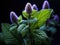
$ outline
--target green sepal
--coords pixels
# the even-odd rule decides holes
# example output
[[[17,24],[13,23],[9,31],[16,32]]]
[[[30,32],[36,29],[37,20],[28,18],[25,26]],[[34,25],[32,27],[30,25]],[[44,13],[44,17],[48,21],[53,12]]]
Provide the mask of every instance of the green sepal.
[[[28,19],[29,15],[29,14],[25,12],[27,11],[23,11],[22,13],[24,17]]]
[[[22,13],[24,17],[28,19],[29,15],[29,14],[25,12],[27,11],[23,11]],[[30,14],[30,18],[34,18],[34,14],[38,11],[34,10],[32,10],[32,13]]]

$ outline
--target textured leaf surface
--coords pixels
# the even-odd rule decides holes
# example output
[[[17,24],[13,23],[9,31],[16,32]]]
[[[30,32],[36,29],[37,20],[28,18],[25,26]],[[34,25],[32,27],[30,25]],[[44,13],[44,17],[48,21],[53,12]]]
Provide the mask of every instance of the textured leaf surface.
[[[48,19],[49,19],[52,12],[52,10],[50,9],[44,9],[46,10],[42,10],[36,13],[34,17],[37,18],[38,21],[34,24],[33,23],[31,27],[35,27],[33,28],[38,27],[39,27],[43,25],[43,23],[44,25],[47,20]]]
[[[44,31],[40,30],[35,30],[33,34],[34,39],[36,44],[39,45],[41,44],[39,43],[43,43],[47,41],[46,39],[48,39],[48,37]]]
[[[16,37],[16,33],[15,35],[9,30],[10,26],[10,25],[6,23],[2,23],[2,30],[4,37],[6,43],[9,44],[16,44],[20,45],[19,41]],[[13,27],[13,29],[14,29],[14,28]]]
[[[18,33],[21,33],[23,38],[27,33],[28,29],[29,26],[25,24],[22,24],[18,26],[20,27],[17,28]]]

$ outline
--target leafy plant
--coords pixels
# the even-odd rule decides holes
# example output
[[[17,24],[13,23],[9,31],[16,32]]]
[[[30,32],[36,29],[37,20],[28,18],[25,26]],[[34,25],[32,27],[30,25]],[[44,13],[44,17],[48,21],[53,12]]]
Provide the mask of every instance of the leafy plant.
[[[0,33],[0,42],[6,43],[7,45],[50,45],[52,39],[52,37],[56,31],[56,28],[54,27],[57,24],[58,25],[58,23],[57,22],[55,22],[55,19],[52,18],[52,19],[49,18],[54,15],[52,15],[53,9],[47,8],[48,7],[48,4],[45,4],[45,3],[48,3],[48,1],[45,1],[45,3],[43,4],[43,7],[45,7],[45,8],[42,9],[38,11],[38,9],[37,6],[35,4],[33,6],[29,3],[27,3],[24,11],[22,11],[22,15],[21,15],[18,17],[15,12],[12,11],[12,12],[10,13],[10,20],[11,20],[12,24],[8,24],[8,23],[3,23],[1,25],[2,26],[2,32]],[[51,32],[51,36],[48,36],[48,33],[46,33],[50,31]],[[23,19],[24,16],[26,18],[26,20]],[[45,5],[47,6],[46,8]],[[51,25],[53,25],[52,27]],[[24,15],[22,16],[22,15]],[[49,22],[49,21],[51,21]]]

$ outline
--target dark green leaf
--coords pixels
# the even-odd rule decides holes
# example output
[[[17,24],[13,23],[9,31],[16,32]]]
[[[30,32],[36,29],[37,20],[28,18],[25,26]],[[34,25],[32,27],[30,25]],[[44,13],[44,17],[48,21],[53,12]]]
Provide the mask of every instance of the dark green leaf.
[[[21,33],[23,37],[27,35],[28,31],[28,27],[30,27],[28,25],[24,27],[21,31]]]
[[[40,27],[40,30],[46,30],[47,29],[46,25],[44,25]]]
[[[4,33],[0,32],[0,42],[4,42],[4,39],[3,34]]]
[[[56,32],[56,28],[52,27],[50,27],[46,30],[49,31],[53,34],[57,33]]]
[[[23,39],[21,34],[17,32],[17,26],[12,26],[10,29],[10,31],[17,40],[19,44],[19,45],[23,45]]]
[[[14,35],[14,33],[13,33],[9,30],[10,29],[10,24],[7,24],[7,23],[2,23],[2,32],[3,32],[4,37],[5,41],[7,44],[16,44],[16,45],[20,45],[20,43],[19,40],[16,38],[16,34]],[[11,28],[11,30],[14,29],[14,28]],[[16,28],[15,28],[16,29]],[[14,31],[15,31],[15,30]]]
[[[31,24],[37,22],[37,19],[35,18],[27,20],[22,20],[22,24],[26,24],[30,23]]]
[[[21,33],[23,38],[27,33],[28,29],[29,26],[24,24],[22,24],[18,26],[20,27],[17,28],[18,33]]]
[[[48,37],[44,31],[40,30],[35,30],[33,33],[33,37],[35,38],[32,39],[36,40],[34,41],[38,43],[39,42],[40,43],[49,42],[45,39],[48,39]]]
[[[20,24],[17,29],[18,33],[27,25],[25,24]]]

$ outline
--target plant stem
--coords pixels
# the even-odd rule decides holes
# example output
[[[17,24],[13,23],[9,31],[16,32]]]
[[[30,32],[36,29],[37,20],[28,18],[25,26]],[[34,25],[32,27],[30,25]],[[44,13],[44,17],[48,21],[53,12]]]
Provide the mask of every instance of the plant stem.
[[[31,32],[30,25],[31,27],[30,21],[29,21],[31,17],[29,13],[28,21],[29,29],[28,27],[29,31],[29,37],[30,45],[33,45],[33,41]]]

